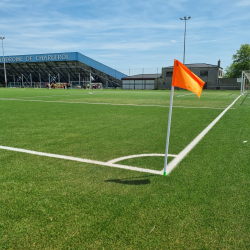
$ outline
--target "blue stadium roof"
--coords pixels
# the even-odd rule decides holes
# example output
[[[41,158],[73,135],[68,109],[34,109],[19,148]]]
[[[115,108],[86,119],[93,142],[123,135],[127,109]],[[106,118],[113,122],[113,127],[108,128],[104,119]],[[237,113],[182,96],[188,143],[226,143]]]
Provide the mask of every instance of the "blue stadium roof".
[[[115,78],[121,80],[121,78],[126,77],[128,76],[124,74],[123,73],[109,67],[84,55],[80,53],[76,52],[68,52],[66,53],[57,53],[39,54],[25,55],[5,56],[4,58],[3,60],[3,56],[0,56],[0,63],[4,63],[4,59],[5,59],[5,63],[7,64],[16,63],[45,62],[68,61],[78,61],[98,70]]]

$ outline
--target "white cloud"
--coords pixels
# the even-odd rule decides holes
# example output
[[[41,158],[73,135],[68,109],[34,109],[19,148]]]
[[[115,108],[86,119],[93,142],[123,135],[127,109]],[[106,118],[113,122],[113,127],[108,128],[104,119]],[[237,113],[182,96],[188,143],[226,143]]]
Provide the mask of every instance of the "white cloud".
[[[238,0],[237,3],[238,6],[250,6],[250,1],[248,0]]]
[[[17,9],[23,6],[22,5],[21,3],[14,3],[13,1],[9,0],[1,0],[0,5],[1,11],[11,11],[15,8]]]

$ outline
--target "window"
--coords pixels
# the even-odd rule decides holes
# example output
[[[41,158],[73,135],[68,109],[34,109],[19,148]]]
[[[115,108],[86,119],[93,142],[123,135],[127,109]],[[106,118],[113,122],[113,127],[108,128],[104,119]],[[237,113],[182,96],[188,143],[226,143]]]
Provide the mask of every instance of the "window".
[[[170,72],[166,72],[166,77],[172,77],[173,73],[173,71],[168,71]]]
[[[200,72],[200,76],[208,76],[208,70],[201,70]]]

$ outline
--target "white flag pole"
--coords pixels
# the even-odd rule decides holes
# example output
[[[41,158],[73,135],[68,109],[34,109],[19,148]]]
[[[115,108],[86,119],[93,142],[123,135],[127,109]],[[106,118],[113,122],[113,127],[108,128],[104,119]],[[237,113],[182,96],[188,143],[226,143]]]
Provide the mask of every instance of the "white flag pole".
[[[167,132],[166,149],[165,156],[164,169],[164,173],[162,174],[166,175],[167,163],[168,152],[169,146],[170,131],[171,123],[172,109],[173,103],[174,87],[172,84],[171,89],[171,96],[169,110],[168,127]]]

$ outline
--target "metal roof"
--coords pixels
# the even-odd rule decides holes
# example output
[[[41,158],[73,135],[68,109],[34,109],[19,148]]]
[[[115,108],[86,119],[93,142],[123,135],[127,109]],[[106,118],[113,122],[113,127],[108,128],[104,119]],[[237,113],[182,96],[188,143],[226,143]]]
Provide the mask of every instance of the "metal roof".
[[[214,67],[218,67],[218,65],[215,65],[203,63],[195,63],[191,64],[185,64],[186,67],[191,68],[203,68]],[[170,69],[174,67],[172,66],[168,66],[170,67],[165,67],[163,68],[168,68]]]
[[[33,81],[40,82],[38,81],[47,82],[48,80],[48,74],[53,75],[60,74],[60,78],[61,82],[65,82],[69,81],[68,78],[72,81],[78,81],[80,77],[87,77],[91,74],[96,80],[104,83],[107,81],[113,83],[117,86],[121,85],[121,78],[128,76],[120,72],[94,60],[77,52],[69,52],[67,53],[54,53],[44,54],[22,55],[10,56],[0,57],[0,82],[4,83],[4,74],[3,65],[5,60],[6,71],[7,77],[7,81],[10,82],[14,81],[14,78],[23,75],[27,78],[31,73]]]
[[[135,75],[124,77],[123,76],[122,80],[127,80],[131,79],[129,80],[144,79],[155,79],[161,76],[161,74],[137,74],[139,75]]]

